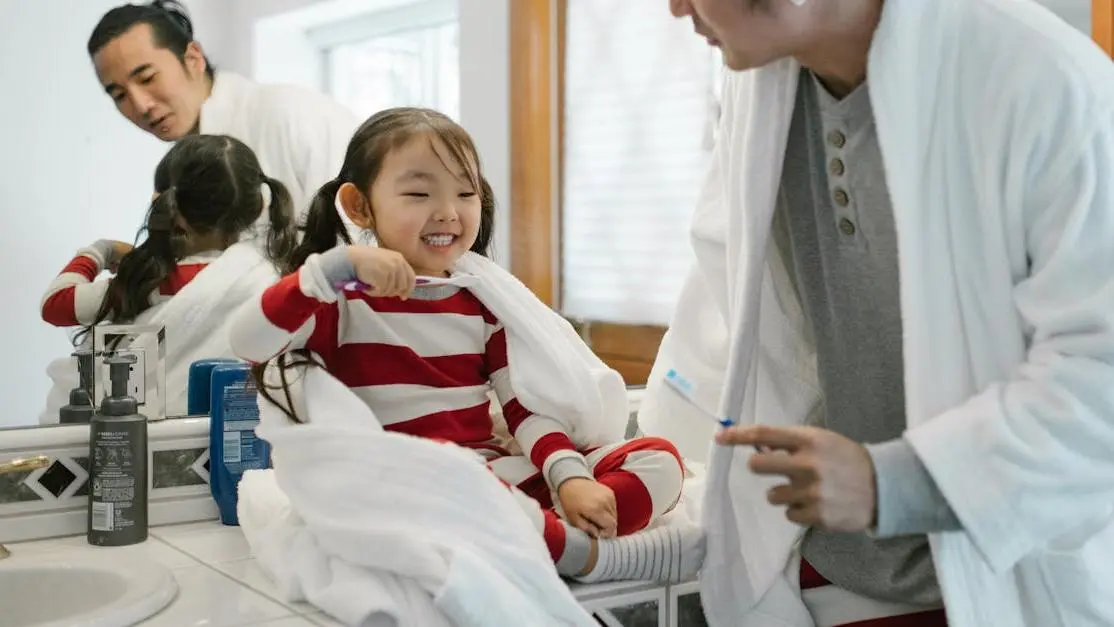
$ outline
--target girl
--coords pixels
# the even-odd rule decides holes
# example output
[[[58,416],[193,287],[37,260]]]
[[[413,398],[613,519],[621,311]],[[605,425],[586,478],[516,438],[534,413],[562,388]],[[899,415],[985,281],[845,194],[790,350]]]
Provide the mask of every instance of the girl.
[[[662,527],[633,536],[674,506],[680,497],[683,472],[679,455],[668,441],[644,438],[580,452],[558,422],[522,406],[511,387],[505,333],[499,321],[469,290],[453,285],[416,287],[416,276],[452,277],[457,260],[468,251],[486,254],[492,236],[494,198],[480,171],[478,155],[467,132],[442,114],[424,109],[401,108],[382,111],[363,124],[349,144],[341,173],[319,191],[308,214],[303,240],[289,265],[300,268],[263,293],[258,307],[242,309],[234,330],[233,347],[241,358],[260,363],[297,348],[313,352],[327,370],[364,400],[388,430],[447,441],[476,450],[487,459],[490,469],[512,489],[542,534],[560,573],[587,581],[638,579],[678,581],[694,575],[702,557],[702,540],[696,528]],[[523,455],[510,455],[495,436],[487,392],[494,389],[507,424]],[[363,231],[363,244],[352,244],[336,205]],[[356,280],[372,287],[365,291],[337,288]],[[261,392],[268,394],[257,367]]]
[[[42,317],[50,325],[83,328],[74,339],[75,344],[91,344],[90,329],[101,322],[162,324],[167,331],[166,376],[168,396],[165,411],[168,415],[184,414],[186,378],[190,359],[231,356],[226,321],[229,311],[256,296],[285,269],[275,265],[290,256],[296,243],[292,203],[284,185],[263,173],[253,152],[239,140],[225,136],[194,135],[183,138],[170,149],[155,169],[154,194],[145,222],[146,239],[133,249],[127,243],[101,240],[79,251],[50,285],[42,301]],[[41,421],[57,421],[56,409],[67,399],[73,367],[66,359],[47,368],[55,382]],[[266,209],[269,228],[265,240],[245,242],[233,248],[250,230]],[[115,270],[115,277],[96,280],[103,270]],[[265,207],[263,187],[269,191],[270,203]],[[220,267],[206,273],[206,268],[220,261]],[[190,284],[190,295],[177,296]]]
[[[282,260],[290,256],[296,242],[291,197],[282,183],[263,174],[254,153],[240,141],[229,136],[195,135],[184,138],[172,147],[156,167],[153,198],[142,230],[148,237],[136,248],[123,242],[100,240],[79,251],[50,285],[42,301],[42,319],[59,327],[84,326],[86,332],[99,322],[128,323],[168,301],[226,249],[240,240],[264,210],[262,186],[267,186],[271,197],[268,212],[270,228],[267,238],[267,253],[272,260]],[[117,272],[113,278],[95,280],[104,269]]]

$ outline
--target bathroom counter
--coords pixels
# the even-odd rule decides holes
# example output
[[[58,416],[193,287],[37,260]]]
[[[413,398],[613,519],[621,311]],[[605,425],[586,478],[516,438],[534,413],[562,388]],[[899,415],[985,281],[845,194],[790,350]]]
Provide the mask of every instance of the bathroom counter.
[[[218,521],[152,527],[148,542],[130,547],[100,548],[87,545],[84,536],[77,536],[7,545],[14,555],[46,556],[63,552],[96,552],[110,559],[112,554],[137,553],[171,569],[180,586],[178,596],[165,610],[141,624],[147,627],[343,627],[310,604],[284,602],[256,563],[239,528],[222,526]],[[617,582],[591,585],[572,584],[574,594],[609,627],[705,627],[695,583],[665,586],[640,582]]]

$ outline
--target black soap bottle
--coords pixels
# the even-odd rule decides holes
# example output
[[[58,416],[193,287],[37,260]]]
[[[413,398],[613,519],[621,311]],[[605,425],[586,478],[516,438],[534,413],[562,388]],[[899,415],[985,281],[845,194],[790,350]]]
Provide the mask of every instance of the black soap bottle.
[[[148,534],[148,510],[147,417],[137,412],[138,402],[134,397],[128,396],[127,389],[131,369],[136,360],[135,355],[118,355],[104,359],[110,370],[111,393],[101,401],[100,410],[94,414],[90,422],[88,543],[100,546],[124,546],[146,541]]]
[[[71,355],[76,358],[79,377],[79,386],[70,391],[69,403],[59,410],[59,424],[89,424],[95,410],[92,394],[93,350],[78,350]]]

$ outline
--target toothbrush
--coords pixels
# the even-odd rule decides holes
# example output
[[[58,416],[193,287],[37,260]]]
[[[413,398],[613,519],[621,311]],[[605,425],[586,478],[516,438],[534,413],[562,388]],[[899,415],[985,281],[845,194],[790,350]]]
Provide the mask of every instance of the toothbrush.
[[[352,279],[335,282],[333,287],[339,291],[367,291],[372,289],[372,286],[358,279]],[[428,286],[447,285],[454,284],[453,279],[449,278],[422,276],[417,276],[415,283],[416,287]]]
[[[691,406],[695,408],[724,428],[732,426],[737,423],[729,417],[719,417],[709,412],[697,404],[693,398],[693,393],[694,387],[692,383],[683,377],[674,369],[670,369],[666,374],[664,380],[667,386],[675,392]]]
[[[671,369],[665,374],[664,383],[670,388],[691,406],[698,410],[701,414],[713,420],[723,428],[727,428],[735,425],[738,423],[729,417],[719,417],[709,412],[696,404],[693,398],[693,393],[694,385],[689,381],[678,374],[675,369]],[[764,446],[754,446],[753,448],[757,453],[766,454],[771,452],[771,448]]]

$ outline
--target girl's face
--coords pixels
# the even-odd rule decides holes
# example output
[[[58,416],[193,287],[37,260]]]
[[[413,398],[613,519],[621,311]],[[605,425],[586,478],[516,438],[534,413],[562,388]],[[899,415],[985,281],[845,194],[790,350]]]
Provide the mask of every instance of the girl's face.
[[[470,249],[477,239],[481,220],[481,201],[464,168],[456,162],[448,148],[434,135],[423,133],[415,136],[403,145],[389,152],[370,191],[371,209],[370,224],[362,225],[372,229],[380,246],[401,253],[419,275],[442,276],[447,275],[459,258]]]

